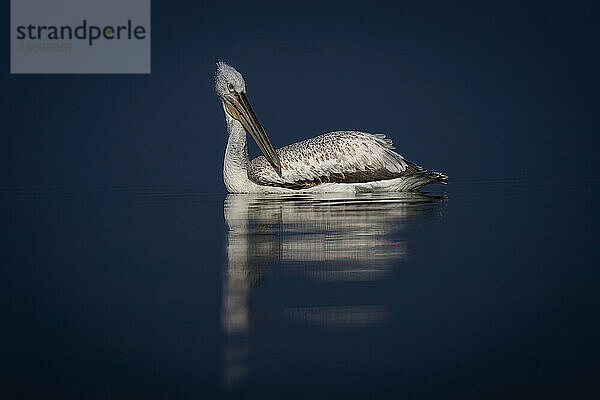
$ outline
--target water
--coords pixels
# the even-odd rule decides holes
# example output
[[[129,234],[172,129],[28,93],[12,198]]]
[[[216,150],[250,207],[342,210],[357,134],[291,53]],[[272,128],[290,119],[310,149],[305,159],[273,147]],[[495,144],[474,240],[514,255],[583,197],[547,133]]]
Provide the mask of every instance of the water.
[[[2,371],[2,392],[10,398],[38,397],[83,398],[285,398],[444,397],[448,398],[531,397],[593,397],[597,375],[598,241],[597,181],[558,181],[543,179],[452,183],[445,193],[348,196],[291,197],[219,195],[151,188],[123,188],[88,192],[64,189],[0,192],[2,278],[0,283]]]

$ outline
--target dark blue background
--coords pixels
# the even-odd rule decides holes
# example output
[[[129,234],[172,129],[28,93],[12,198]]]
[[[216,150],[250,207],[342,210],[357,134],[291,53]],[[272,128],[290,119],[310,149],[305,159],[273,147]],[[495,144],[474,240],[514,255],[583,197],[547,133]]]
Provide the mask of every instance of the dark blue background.
[[[400,153],[428,168],[445,171],[452,180],[552,176],[593,176],[598,164],[595,155],[598,144],[597,97],[599,64],[597,14],[592,2],[490,2],[483,4],[444,2],[283,2],[261,3],[154,1],[152,5],[152,75],[9,75],[8,34],[3,42],[2,95],[5,114],[0,152],[0,187],[5,189],[56,186],[99,188],[131,186],[185,187],[208,192],[224,192],[221,172],[226,136],[222,110],[212,87],[216,59],[226,60],[245,74],[251,103],[277,147],[331,130],[352,129],[385,133],[394,140]],[[8,3],[1,20],[8,31]]]
[[[7,33],[2,41],[2,140],[0,146],[0,316],[0,393],[16,398],[139,398],[236,397],[241,393],[222,391],[224,355],[228,340],[220,322],[228,231],[223,216],[222,159],[227,138],[222,109],[212,87],[216,60],[225,59],[244,74],[253,107],[277,147],[331,130],[352,129],[386,133],[408,159],[450,175],[449,200],[436,204],[434,216],[422,213],[392,223],[399,228],[384,239],[408,245],[408,258],[396,260],[388,279],[376,284],[336,285],[334,291],[289,273],[276,261],[262,283],[251,289],[253,320],[247,396],[315,398],[409,395],[458,398],[526,397],[593,398],[598,374],[597,282],[598,192],[598,14],[592,2],[496,2],[484,4],[447,2],[287,2],[261,3],[153,1],[152,8],[152,75],[9,75],[8,3],[0,17]],[[360,330],[328,331],[286,322],[276,317],[285,307],[366,304],[387,305],[393,317],[386,324]],[[275,217],[275,223],[257,224],[258,238],[271,237],[279,245],[303,230],[288,232]]]

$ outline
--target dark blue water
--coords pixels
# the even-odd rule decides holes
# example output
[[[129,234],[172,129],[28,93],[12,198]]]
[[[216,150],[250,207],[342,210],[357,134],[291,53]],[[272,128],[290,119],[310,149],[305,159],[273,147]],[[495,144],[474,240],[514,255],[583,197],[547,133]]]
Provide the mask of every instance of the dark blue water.
[[[0,193],[1,228],[0,335],[2,398],[359,398],[401,397],[492,398],[547,396],[553,398],[592,398],[597,394],[598,358],[598,209],[595,204],[600,181],[556,181],[547,179],[457,182],[429,195],[275,197],[209,195],[190,191],[150,188],[124,188],[81,192],[61,188],[39,191],[7,191]]]

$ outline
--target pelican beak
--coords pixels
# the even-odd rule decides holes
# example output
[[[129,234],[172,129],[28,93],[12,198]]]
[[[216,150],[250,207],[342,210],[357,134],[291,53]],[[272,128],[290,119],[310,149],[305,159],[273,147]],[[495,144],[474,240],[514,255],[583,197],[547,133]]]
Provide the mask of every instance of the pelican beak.
[[[245,93],[240,93],[234,92],[223,95],[223,100],[226,111],[232,117],[240,122],[248,133],[253,137],[259,148],[281,178],[281,166],[280,161],[271,141],[258,119],[248,101]]]

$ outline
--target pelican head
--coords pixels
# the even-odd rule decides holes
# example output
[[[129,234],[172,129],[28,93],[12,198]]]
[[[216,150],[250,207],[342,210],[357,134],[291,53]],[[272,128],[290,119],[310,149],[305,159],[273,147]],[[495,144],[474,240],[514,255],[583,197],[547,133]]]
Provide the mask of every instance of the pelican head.
[[[277,154],[269,138],[250,105],[246,96],[246,85],[243,77],[236,69],[221,61],[218,61],[215,82],[215,89],[217,94],[221,100],[225,112],[232,118],[240,122],[244,128],[253,138],[261,151],[279,175],[281,176],[281,165]]]

